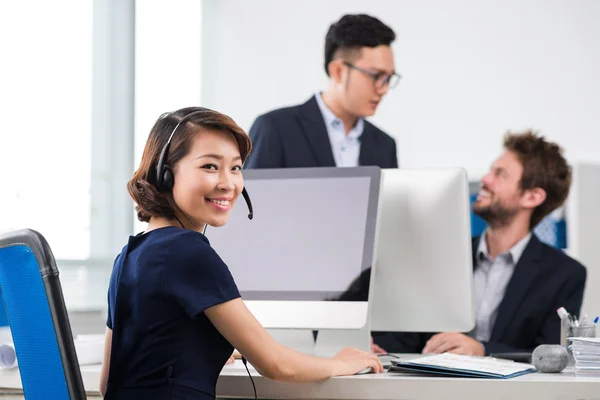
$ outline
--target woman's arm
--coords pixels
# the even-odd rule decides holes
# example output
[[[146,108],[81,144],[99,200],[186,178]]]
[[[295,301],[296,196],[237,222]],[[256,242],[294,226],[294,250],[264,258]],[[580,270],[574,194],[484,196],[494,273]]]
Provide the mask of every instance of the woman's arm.
[[[351,375],[369,367],[375,372],[383,372],[383,368],[376,355],[355,349],[345,349],[333,358],[323,358],[306,355],[277,343],[259,323],[240,298],[239,298],[205,309],[205,314],[224,337],[265,377],[276,380],[300,382],[324,380],[333,376],[344,375]]]
[[[105,396],[107,388],[107,383],[109,371],[111,354],[112,336],[112,330],[109,328],[106,329],[105,337],[104,352],[102,365],[100,378],[99,389],[103,398]]]

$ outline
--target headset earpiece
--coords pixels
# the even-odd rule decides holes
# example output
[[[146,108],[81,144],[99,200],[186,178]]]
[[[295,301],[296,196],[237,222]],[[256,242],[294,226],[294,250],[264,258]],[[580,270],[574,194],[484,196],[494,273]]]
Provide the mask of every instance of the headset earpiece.
[[[169,166],[165,166],[164,168],[162,184],[161,190],[165,192],[171,192],[173,188],[174,184],[174,176],[172,171],[170,167]]]

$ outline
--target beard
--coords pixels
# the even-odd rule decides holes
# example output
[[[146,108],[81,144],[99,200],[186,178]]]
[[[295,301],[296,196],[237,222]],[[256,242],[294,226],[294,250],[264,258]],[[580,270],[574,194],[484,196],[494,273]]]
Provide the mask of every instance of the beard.
[[[489,204],[481,204],[481,201],[475,201],[472,206],[473,212],[484,220],[489,225],[492,227],[499,227],[508,225],[518,212],[518,208],[509,206],[492,197],[490,200]]]

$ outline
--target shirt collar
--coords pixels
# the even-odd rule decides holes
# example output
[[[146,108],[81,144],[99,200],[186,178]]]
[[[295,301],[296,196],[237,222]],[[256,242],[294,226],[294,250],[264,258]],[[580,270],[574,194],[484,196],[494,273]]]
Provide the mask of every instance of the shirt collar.
[[[316,100],[327,127],[328,128],[330,127],[337,128],[343,125],[342,121],[333,113],[325,103],[322,98],[322,94],[319,92],[315,94]],[[356,139],[362,134],[364,126],[364,122],[363,118],[359,118],[354,126],[349,133],[347,137]]]
[[[529,233],[511,248],[507,253],[503,253],[499,255],[510,255],[513,266],[517,264],[531,238],[532,234],[530,231]],[[486,236],[486,232],[485,230],[481,236],[476,254],[478,262],[484,257],[490,260],[489,252],[487,247]]]

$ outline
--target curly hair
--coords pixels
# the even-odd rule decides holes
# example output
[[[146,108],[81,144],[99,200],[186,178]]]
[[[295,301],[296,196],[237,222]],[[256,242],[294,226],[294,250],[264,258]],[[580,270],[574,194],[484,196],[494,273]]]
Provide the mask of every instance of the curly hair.
[[[564,203],[568,196],[572,178],[572,169],[564,157],[562,148],[557,144],[546,140],[535,132],[530,130],[520,133],[507,133],[504,138],[504,148],[516,155],[523,167],[523,172],[520,183],[521,190],[540,188],[546,192],[546,200],[533,210],[530,223],[531,228],[535,227],[541,220]]]

